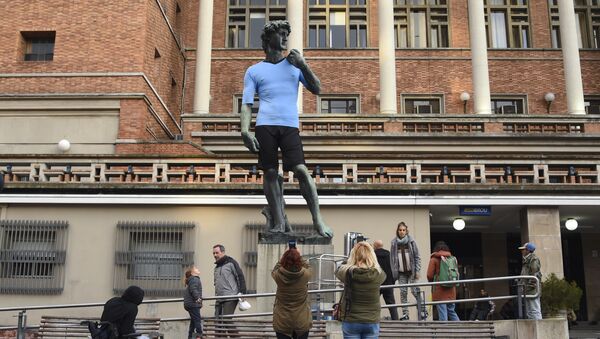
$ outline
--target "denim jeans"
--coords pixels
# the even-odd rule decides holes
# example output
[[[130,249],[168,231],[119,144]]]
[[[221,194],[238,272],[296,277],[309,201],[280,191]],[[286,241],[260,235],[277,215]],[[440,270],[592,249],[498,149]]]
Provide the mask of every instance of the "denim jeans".
[[[342,322],[342,327],[343,335],[344,339],[379,339],[379,323],[360,323]]]
[[[448,303],[446,304],[438,304],[437,303],[436,308],[438,312],[438,320],[441,321],[460,321],[459,317],[455,311],[455,303]]]
[[[540,320],[542,319],[540,303],[540,297],[533,299],[525,299],[526,310],[526,314],[528,319],[535,319]]]
[[[190,322],[188,335],[188,339],[194,339],[202,334],[202,325],[200,312],[200,308],[186,308],[190,316]]]

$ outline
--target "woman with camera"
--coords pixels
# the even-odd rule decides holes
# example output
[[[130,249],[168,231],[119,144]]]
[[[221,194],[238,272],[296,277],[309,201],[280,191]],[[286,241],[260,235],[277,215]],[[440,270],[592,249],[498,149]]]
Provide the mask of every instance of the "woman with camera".
[[[353,248],[350,253],[347,263],[341,265],[336,272],[336,277],[345,284],[344,295],[340,303],[340,318],[342,321],[342,330],[345,339],[370,339],[379,337],[379,327],[381,307],[380,300],[380,286],[385,279],[386,275],[379,266],[373,247],[365,241],[360,241]]]
[[[312,319],[310,307],[310,302],[308,294],[308,283],[311,277],[312,273],[307,261],[303,259],[294,242],[290,242],[289,249],[285,251],[280,260],[275,266],[271,274],[277,285],[277,288],[273,311],[273,327],[276,333],[278,339],[286,339],[290,338],[299,339],[303,339],[308,338],[309,332],[312,326]]]

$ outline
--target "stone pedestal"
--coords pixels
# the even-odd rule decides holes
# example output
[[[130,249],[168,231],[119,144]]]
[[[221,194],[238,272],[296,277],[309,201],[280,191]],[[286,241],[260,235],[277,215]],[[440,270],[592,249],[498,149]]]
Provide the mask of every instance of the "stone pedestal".
[[[259,233],[259,237],[257,259],[257,293],[276,292],[276,285],[271,276],[272,270],[283,254],[288,248],[288,240],[296,240],[298,249],[304,258],[308,259],[316,257],[322,254],[333,254],[334,249],[330,239],[325,238],[309,234],[298,234],[294,235],[277,233],[276,234],[266,233]],[[271,312],[273,307],[274,297],[268,298],[260,298],[255,301],[256,308],[253,312]],[[315,289],[318,273],[318,261],[313,259],[310,263],[313,271],[313,275],[309,289]],[[333,268],[321,270],[327,275],[327,279],[331,279]]]

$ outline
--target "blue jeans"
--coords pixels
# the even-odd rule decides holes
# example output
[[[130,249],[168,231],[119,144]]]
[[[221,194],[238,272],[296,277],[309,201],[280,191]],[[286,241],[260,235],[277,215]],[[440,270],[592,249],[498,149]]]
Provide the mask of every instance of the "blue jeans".
[[[189,339],[194,339],[202,334],[202,324],[200,312],[200,308],[185,308],[188,312],[190,316],[190,322],[188,336]]]
[[[526,311],[526,315],[528,319],[532,319],[541,320],[542,318],[540,302],[540,297],[538,297],[534,299],[525,299]]]
[[[441,321],[460,321],[459,317],[455,311],[455,303],[449,303],[445,304],[437,304],[436,306],[438,313],[438,320]]]
[[[379,339],[379,323],[362,323],[342,322],[342,327],[343,335],[344,339]]]

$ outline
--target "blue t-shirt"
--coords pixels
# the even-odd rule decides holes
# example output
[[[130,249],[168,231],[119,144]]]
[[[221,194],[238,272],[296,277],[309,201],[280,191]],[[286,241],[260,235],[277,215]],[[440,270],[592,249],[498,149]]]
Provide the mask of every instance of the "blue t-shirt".
[[[298,91],[299,82],[302,82],[306,87],[306,82],[300,70],[291,64],[286,58],[275,64],[264,61],[251,66],[247,70],[244,79],[244,88],[242,102],[244,104],[253,104],[255,92],[258,94],[260,104],[256,122],[256,126],[265,125],[273,125],[299,128],[299,120],[297,107]]]

